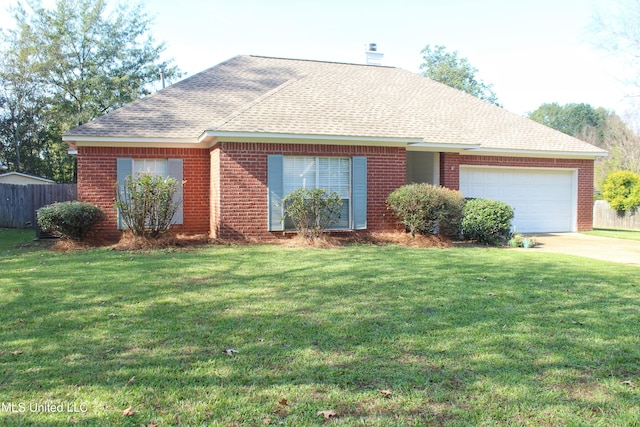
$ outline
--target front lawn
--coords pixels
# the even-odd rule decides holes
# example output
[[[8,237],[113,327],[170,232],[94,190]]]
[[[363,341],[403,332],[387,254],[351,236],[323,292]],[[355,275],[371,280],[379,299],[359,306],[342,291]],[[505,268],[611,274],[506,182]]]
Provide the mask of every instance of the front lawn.
[[[615,238],[631,240],[640,240],[640,231],[624,230],[602,229],[595,229],[584,234],[586,234],[598,236]]]
[[[638,268],[555,254],[490,248],[421,249],[396,246],[355,245],[337,249],[301,249],[272,246],[218,246],[133,253],[101,249],[62,253],[36,247],[6,250],[0,242],[0,425],[41,426],[92,425],[227,426],[301,426],[550,425],[640,425],[640,280]]]

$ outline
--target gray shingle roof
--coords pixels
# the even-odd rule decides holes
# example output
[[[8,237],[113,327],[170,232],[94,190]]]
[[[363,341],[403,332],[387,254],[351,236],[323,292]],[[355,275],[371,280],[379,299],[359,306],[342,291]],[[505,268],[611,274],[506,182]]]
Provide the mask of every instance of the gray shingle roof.
[[[325,135],[333,137],[394,138],[419,139],[427,143],[459,145],[479,144],[486,149],[592,153],[597,154],[604,152],[598,148],[500,108],[477,98],[421,76],[398,68],[249,56],[238,56],[177,83],[155,94],[139,100],[102,117],[66,132],[65,139],[71,141],[89,137],[141,138],[197,138],[204,132],[274,133],[300,135]]]

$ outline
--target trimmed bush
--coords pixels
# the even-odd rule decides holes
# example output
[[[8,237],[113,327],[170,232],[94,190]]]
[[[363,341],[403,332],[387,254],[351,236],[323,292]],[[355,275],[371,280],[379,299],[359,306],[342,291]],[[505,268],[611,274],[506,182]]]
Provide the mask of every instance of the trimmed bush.
[[[608,202],[612,209],[622,212],[636,209],[640,204],[640,175],[629,171],[626,170],[610,173],[603,184],[603,198]]]
[[[169,177],[165,178],[145,173],[140,173],[135,176],[130,175],[125,178],[124,182],[119,185],[115,205],[119,212],[123,225],[135,235],[156,238],[169,229],[172,219],[182,203],[182,200],[175,200],[180,184],[176,179]]]
[[[387,201],[388,206],[408,229],[412,236],[416,234],[441,234],[452,238],[459,234],[464,199],[461,194],[457,191],[425,183],[415,183],[406,185],[395,190],[388,196]]]
[[[451,190],[444,187],[437,187],[439,196],[440,196],[443,202],[442,209],[440,213],[438,225],[439,227],[439,234],[453,238],[459,237],[461,232],[461,224],[463,216],[463,211],[466,201],[460,192],[456,190]]]
[[[284,210],[285,215],[283,221],[289,218],[298,232],[300,236],[306,239],[317,239],[327,230],[338,222],[342,211],[342,200],[337,192],[327,193],[326,189],[316,188],[312,189],[300,188],[287,195],[283,200]]]
[[[70,201],[56,203],[40,208],[37,213],[37,220],[40,228],[46,231],[57,232],[63,237],[75,240],[82,240],[87,234],[93,225],[103,220],[105,216],[102,210],[96,206],[87,202]]]
[[[514,213],[513,209],[507,204],[503,202],[487,199],[470,199],[465,205],[463,210],[462,227],[462,234],[466,239],[475,240],[481,243],[492,244],[497,244],[502,242],[508,238]]]

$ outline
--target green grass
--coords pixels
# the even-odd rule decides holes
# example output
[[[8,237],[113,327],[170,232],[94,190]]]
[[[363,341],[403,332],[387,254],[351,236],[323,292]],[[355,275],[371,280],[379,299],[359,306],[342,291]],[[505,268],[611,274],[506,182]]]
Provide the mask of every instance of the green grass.
[[[638,268],[548,253],[488,248],[419,249],[394,246],[355,245],[339,249],[295,249],[272,246],[210,246],[186,250],[161,250],[137,254],[101,249],[61,254],[34,245],[18,250],[13,247],[22,240],[3,231],[0,247],[0,373],[0,426],[124,425],[197,426],[321,426],[422,426],[426,425],[545,426],[640,426],[640,280]],[[337,416],[325,422],[318,411],[333,410]],[[135,413],[127,418],[122,411],[130,406]],[[379,390],[391,391],[387,398]]]
[[[598,236],[615,238],[631,240],[636,240],[640,241],[640,231],[621,230],[605,229],[594,229],[593,231],[585,232],[585,234],[593,235]]]
[[[27,229],[14,229],[0,228],[0,257],[21,253],[20,251],[32,245],[32,242],[35,237],[35,230]]]

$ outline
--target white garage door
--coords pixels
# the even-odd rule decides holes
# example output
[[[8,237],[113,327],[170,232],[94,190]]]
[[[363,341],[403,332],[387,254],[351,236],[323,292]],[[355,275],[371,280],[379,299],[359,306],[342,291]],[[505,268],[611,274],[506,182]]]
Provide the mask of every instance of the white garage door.
[[[575,231],[577,198],[575,171],[570,170],[491,168],[460,166],[460,190],[464,197],[485,198],[506,202],[514,208],[515,214],[513,224],[518,231],[526,233],[545,232],[566,232]]]

